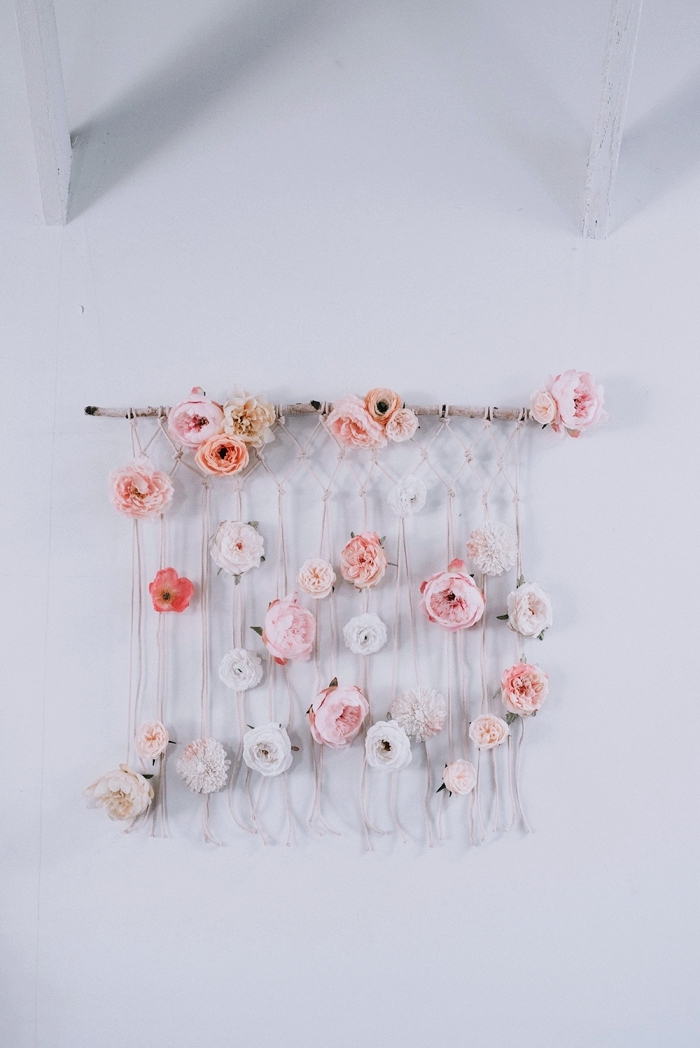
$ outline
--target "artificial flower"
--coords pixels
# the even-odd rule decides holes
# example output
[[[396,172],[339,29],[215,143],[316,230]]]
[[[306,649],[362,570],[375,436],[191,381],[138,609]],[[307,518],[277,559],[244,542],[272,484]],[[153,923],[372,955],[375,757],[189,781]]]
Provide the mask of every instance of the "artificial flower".
[[[443,786],[439,789],[446,789],[450,794],[465,795],[471,792],[475,788],[477,777],[476,770],[472,763],[463,759],[458,759],[447,765],[443,773]]]
[[[422,583],[420,589],[422,596],[421,606],[430,620],[451,631],[472,627],[482,617],[484,610],[484,597],[470,576],[466,572],[466,566],[463,560],[454,559],[448,567],[448,571],[434,574]]]
[[[333,408],[326,420],[326,426],[334,437],[346,447],[372,449],[383,447],[387,441],[383,426],[372,418],[362,401],[353,394],[340,399],[333,404]]]
[[[550,599],[536,583],[522,583],[507,597],[508,624],[512,630],[526,637],[542,636],[543,632],[552,625],[552,607]]]
[[[538,712],[548,695],[549,681],[548,675],[538,667],[534,665],[521,662],[504,671],[501,680],[501,693],[503,702],[510,714],[522,716],[528,716]]]
[[[249,453],[246,444],[239,438],[230,436],[226,434],[215,434],[200,445],[195,456],[195,461],[198,467],[205,473],[212,475],[233,475],[245,469],[249,461]]]
[[[224,414],[221,406],[205,396],[201,387],[194,387],[189,397],[170,409],[168,416],[168,429],[171,437],[177,442],[189,448],[196,448],[221,430]]]
[[[508,725],[502,718],[489,714],[485,714],[476,718],[471,724],[469,730],[469,736],[479,749],[485,750],[493,748],[505,742],[511,732]]]
[[[104,807],[112,820],[130,820],[144,812],[149,806],[154,796],[154,791],[149,781],[142,775],[133,771],[127,764],[120,764],[118,769],[109,772],[92,784],[83,793],[89,800],[89,807]]]
[[[210,552],[212,558],[219,567],[237,577],[245,572],[258,567],[264,558],[264,541],[254,524],[227,520],[220,523],[211,541]]]
[[[179,577],[175,568],[165,568],[159,570],[153,580],[148,587],[152,600],[154,610],[158,612],[182,612],[188,607],[194,591],[194,584],[185,577]]]
[[[234,648],[223,656],[219,666],[219,678],[227,687],[237,692],[244,692],[257,687],[263,677],[263,666],[260,657],[256,654],[243,648]]]
[[[393,391],[386,388],[376,388],[371,390],[366,394],[364,402],[365,408],[372,419],[381,425],[385,425],[398,409],[402,408],[402,399]]]
[[[509,528],[501,522],[486,521],[485,523],[471,532],[467,542],[467,552],[475,568],[484,574],[490,576],[498,576],[508,570],[515,564],[517,556],[517,548],[514,536]]]
[[[581,372],[571,369],[553,378],[548,377],[545,387],[556,403],[556,419],[550,424],[555,432],[566,431],[571,437],[578,437],[584,431],[597,423],[607,420],[607,413],[603,410],[604,392],[602,385],[596,385],[593,376],[587,372]]]
[[[293,758],[291,743],[287,731],[278,724],[272,723],[247,731],[243,739],[243,758],[248,767],[266,777],[276,776],[284,772],[291,766]]]
[[[283,665],[289,660],[307,661],[310,656],[315,638],[316,624],[314,615],[308,610],[299,605],[297,594],[293,593],[281,600],[275,600],[268,607],[261,635],[264,643],[277,663]]]
[[[316,742],[337,749],[345,747],[355,739],[365,718],[369,712],[369,703],[358,687],[345,685],[339,686],[336,679],[330,686],[319,693],[308,712],[311,733]]]
[[[161,721],[150,721],[142,724],[135,733],[135,747],[138,754],[145,759],[154,760],[166,751],[169,740],[169,733]]]
[[[400,725],[409,737],[421,742],[436,735],[443,729],[447,712],[445,698],[435,690],[427,688],[417,688],[408,690],[394,698],[390,710],[392,719]]]
[[[345,580],[354,584],[356,588],[361,589],[369,588],[377,585],[384,575],[388,562],[379,535],[375,532],[365,532],[358,535],[354,535],[342,550],[340,558],[342,576]]]
[[[411,762],[412,756],[409,738],[403,728],[395,721],[390,721],[378,721],[368,729],[365,741],[365,755],[367,763],[372,767],[388,771],[400,771]]]
[[[331,564],[326,560],[319,558],[310,558],[302,565],[297,576],[297,584],[303,592],[316,599],[324,598],[332,593],[336,578],[336,574]]]
[[[343,635],[346,646],[356,655],[369,655],[378,652],[385,644],[387,640],[387,628],[384,622],[374,613],[365,613],[352,618],[343,628]]]
[[[189,743],[184,749],[177,762],[177,771],[189,789],[196,793],[209,794],[220,791],[225,785],[230,764],[223,746],[218,740],[211,738],[202,738]]]
[[[555,421],[557,416],[557,404],[553,396],[548,391],[537,391],[532,394],[531,399],[530,415],[534,421],[543,426],[549,425]]]
[[[229,393],[223,410],[224,414],[223,428],[226,433],[256,448],[260,448],[274,439],[274,435],[271,430],[276,418],[274,406],[261,396],[253,396],[242,390],[236,388]]]
[[[386,423],[385,430],[387,437],[394,442],[402,442],[411,439],[415,434],[418,428],[418,420],[416,415],[411,409],[403,407],[395,411]]]
[[[427,494],[426,486],[421,479],[411,473],[400,478],[390,491],[387,500],[392,510],[400,517],[406,517],[421,511],[425,505]]]
[[[171,502],[173,495],[173,486],[168,474],[156,469],[152,463],[145,455],[141,455],[122,468],[113,470],[109,479],[111,501],[115,509],[131,518],[147,518],[162,514]]]

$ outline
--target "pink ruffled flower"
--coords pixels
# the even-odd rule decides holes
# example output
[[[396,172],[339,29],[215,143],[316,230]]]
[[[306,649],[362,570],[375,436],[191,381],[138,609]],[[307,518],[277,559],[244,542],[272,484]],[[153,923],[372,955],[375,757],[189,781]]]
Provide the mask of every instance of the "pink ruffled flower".
[[[326,419],[326,426],[335,438],[346,447],[372,449],[385,446],[387,442],[384,426],[373,419],[363,401],[352,394],[334,402],[333,409]]]
[[[121,468],[111,472],[109,480],[111,502],[118,511],[132,518],[147,518],[162,514],[173,499],[173,486],[169,476],[165,473],[156,469],[148,458],[143,455]]]
[[[554,378],[548,377],[544,387],[556,403],[556,417],[552,424],[552,429],[558,433],[564,430],[572,437],[577,437],[585,430],[599,422],[605,421],[608,416],[603,409],[604,391],[602,385],[596,385],[591,373],[569,370]]]
[[[135,735],[135,748],[141,758],[154,760],[166,751],[169,741],[169,734],[162,722],[158,721],[144,722],[138,729]]]
[[[520,716],[528,716],[536,713],[540,709],[548,695],[549,679],[547,674],[535,665],[520,662],[504,671],[501,681],[501,693],[504,704],[510,713]]]
[[[168,431],[175,441],[190,448],[196,448],[209,438],[220,432],[223,424],[224,414],[221,406],[205,396],[201,387],[194,387],[189,397],[172,408],[168,415]]]
[[[358,687],[352,686],[339,686],[334,682],[317,696],[308,712],[311,733],[316,742],[337,749],[341,748],[351,743],[356,737],[369,710],[369,703]]]
[[[367,532],[353,536],[341,552],[340,560],[342,577],[347,581],[353,583],[357,589],[370,588],[378,584],[385,572],[388,562],[378,534],[374,532]]]
[[[188,607],[194,591],[194,584],[185,577],[179,577],[175,568],[166,568],[158,571],[154,579],[149,585],[149,592],[152,599],[154,610],[158,612],[182,612]]]
[[[390,440],[397,442],[402,442],[411,439],[414,435],[418,428],[418,418],[411,409],[403,407],[395,411],[386,424],[385,431]]]
[[[455,558],[448,567],[448,571],[435,574],[423,582],[420,588],[422,599],[421,605],[430,620],[451,631],[472,627],[482,617],[484,610],[484,597],[466,570],[466,562]]]
[[[314,645],[316,626],[314,615],[309,611],[298,604],[298,594],[294,593],[281,600],[275,600],[269,606],[265,617],[262,638],[269,651],[278,664],[283,665],[289,660],[307,661]]]

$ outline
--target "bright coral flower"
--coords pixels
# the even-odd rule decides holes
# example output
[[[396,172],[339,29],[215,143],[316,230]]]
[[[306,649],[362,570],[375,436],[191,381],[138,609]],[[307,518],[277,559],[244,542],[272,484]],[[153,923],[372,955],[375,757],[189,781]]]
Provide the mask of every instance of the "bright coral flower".
[[[189,579],[179,576],[174,568],[166,568],[158,571],[154,579],[149,585],[149,590],[152,599],[154,610],[158,612],[182,612],[188,607],[194,591],[194,585]]]

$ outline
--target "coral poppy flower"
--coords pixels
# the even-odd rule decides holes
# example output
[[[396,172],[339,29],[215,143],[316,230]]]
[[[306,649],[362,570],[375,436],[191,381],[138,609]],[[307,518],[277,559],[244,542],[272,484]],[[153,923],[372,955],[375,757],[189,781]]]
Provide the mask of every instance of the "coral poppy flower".
[[[158,571],[154,579],[149,585],[149,591],[152,598],[154,610],[161,612],[167,612],[171,611],[180,612],[184,611],[188,606],[194,591],[193,583],[185,577],[179,577],[174,568],[166,568]]]

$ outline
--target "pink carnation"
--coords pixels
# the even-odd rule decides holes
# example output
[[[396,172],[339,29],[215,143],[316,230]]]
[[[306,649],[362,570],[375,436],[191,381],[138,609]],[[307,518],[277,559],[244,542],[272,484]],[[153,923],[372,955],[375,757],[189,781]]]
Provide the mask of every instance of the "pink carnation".
[[[275,600],[269,606],[265,617],[262,638],[269,651],[277,663],[283,665],[289,660],[307,661],[314,645],[316,626],[314,615],[309,611],[298,604],[297,594],[293,593],[281,600]]]
[[[332,748],[341,748],[352,742],[356,737],[365,718],[369,711],[368,701],[357,686],[340,686],[334,683],[318,695],[308,712],[312,736],[317,743],[327,745]]]
[[[558,433],[564,430],[572,437],[577,437],[585,430],[597,423],[607,419],[607,413],[603,410],[604,392],[602,385],[596,385],[591,373],[569,370],[554,378],[548,377],[545,387],[556,403],[556,419],[551,423],[551,428]]]
[[[387,438],[383,426],[372,418],[363,401],[351,394],[333,403],[333,409],[326,419],[326,427],[340,443],[348,447],[371,449],[386,446]]]
[[[538,667],[534,665],[521,662],[503,671],[501,682],[501,693],[504,704],[509,712],[521,716],[527,716],[537,713],[543,704],[547,696],[549,683],[548,675]]]
[[[173,488],[169,475],[156,469],[148,458],[142,455],[122,468],[112,471],[109,479],[111,503],[118,511],[132,518],[144,518],[160,515],[168,507],[173,495]]]
[[[448,567],[448,571],[435,574],[423,582],[420,588],[422,595],[421,605],[430,620],[451,631],[455,631],[473,626],[482,617],[484,610],[484,597],[470,575],[466,573],[466,563],[459,559],[454,559]]]
[[[189,398],[171,408],[168,417],[168,427],[170,435],[179,443],[191,448],[199,447],[202,443],[219,432],[223,426],[224,414],[221,406],[205,396],[201,387],[194,387]]]
[[[354,535],[341,552],[340,562],[342,575],[345,580],[354,584],[356,588],[361,589],[373,587],[380,581],[384,574],[388,563],[379,535],[375,532],[366,532],[359,535]]]

